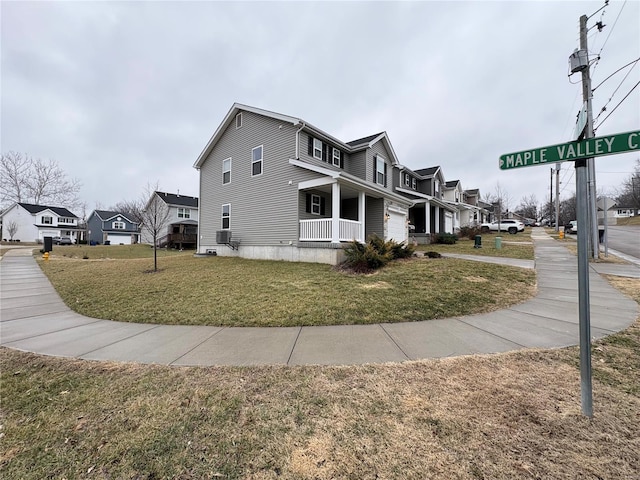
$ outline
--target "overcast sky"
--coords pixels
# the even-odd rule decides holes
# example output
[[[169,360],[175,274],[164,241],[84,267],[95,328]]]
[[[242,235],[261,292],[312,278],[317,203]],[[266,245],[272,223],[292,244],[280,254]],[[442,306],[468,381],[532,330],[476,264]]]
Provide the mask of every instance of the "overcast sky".
[[[78,178],[83,185],[80,195],[89,210],[107,208],[119,201],[139,198],[146,184],[158,182],[162,190],[198,196],[198,173],[192,166],[234,101],[302,118],[345,142],[386,130],[401,163],[414,170],[440,165],[447,180],[459,179],[464,189],[479,188],[483,196],[495,191],[497,183],[509,193],[514,209],[523,197],[534,193],[540,202],[549,198],[550,166],[538,166],[500,172],[497,158],[502,154],[571,140],[575,117],[582,103],[579,73],[568,78],[568,57],[579,44],[578,19],[599,9],[605,2],[250,2],[1,2],[1,152],[15,151],[46,159],[56,159],[70,177]],[[589,21],[590,28],[601,18],[606,28],[589,30],[589,49],[594,59],[601,50],[601,59],[592,69],[594,87],[622,66],[640,57],[640,2],[613,2]],[[640,79],[640,64],[614,75],[594,92],[594,116],[607,104],[596,125],[598,136],[640,129],[640,86],[607,119],[603,120]],[[611,194],[632,171],[638,153],[596,158],[597,188]],[[562,163],[562,198],[575,192],[574,164]]]

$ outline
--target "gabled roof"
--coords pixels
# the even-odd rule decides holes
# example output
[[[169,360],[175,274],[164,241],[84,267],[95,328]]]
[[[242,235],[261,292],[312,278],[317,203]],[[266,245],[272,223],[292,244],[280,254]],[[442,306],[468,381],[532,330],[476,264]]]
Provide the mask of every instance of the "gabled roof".
[[[352,141],[346,142],[348,146],[355,147],[366,145],[369,145],[372,141],[376,139],[385,133],[386,132],[382,132],[372,135]]]
[[[468,190],[464,190],[464,193],[468,195],[479,195],[479,189],[466,189]]]
[[[38,205],[31,204],[25,203],[17,203],[31,214],[36,214],[41,212],[45,210],[49,210],[62,217],[79,218],[74,214],[67,209],[62,207],[57,207]]]
[[[154,194],[164,202],[168,205],[186,207],[198,208],[198,198],[179,194],[168,193],[166,192],[155,191]]]
[[[294,126],[301,126],[301,128],[338,146],[348,152],[352,152],[364,149],[369,147],[381,140],[385,142],[387,149],[390,153],[393,164],[400,164],[386,132],[382,132],[346,143],[338,139],[300,118],[289,116],[266,110],[237,103],[234,103],[222,122],[216,130],[194,164],[194,168],[200,168],[222,135],[235,119],[236,115],[242,111],[246,111],[284,122],[289,123]]]
[[[439,166],[434,166],[436,167],[432,167],[416,170],[414,170],[415,173],[421,176],[426,177],[434,176],[436,173],[440,168]]]
[[[460,180],[452,180],[450,181],[446,181],[445,183],[445,187],[448,188],[454,188],[458,185],[460,184]]]
[[[131,220],[127,215],[122,213],[122,212],[102,210],[95,210],[94,213],[103,221],[107,221],[113,218],[118,216],[123,217],[128,221],[131,223],[138,223],[138,222]]]

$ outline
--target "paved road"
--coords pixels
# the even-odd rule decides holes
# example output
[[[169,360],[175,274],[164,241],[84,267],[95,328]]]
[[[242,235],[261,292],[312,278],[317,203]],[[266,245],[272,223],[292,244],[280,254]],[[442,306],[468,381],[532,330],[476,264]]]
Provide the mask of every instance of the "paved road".
[[[176,365],[357,364],[391,362],[462,355],[494,353],[527,348],[551,348],[579,344],[577,278],[577,259],[563,244],[552,239],[540,228],[533,231],[538,292],[535,298],[503,310],[483,314],[426,321],[388,324],[311,327],[257,328],[139,324],[89,318],[71,311],[62,301],[28,251],[13,250],[5,254],[0,263],[0,345],[39,354],[87,359]],[[599,338],[628,327],[639,315],[638,304],[614,289],[592,267],[589,278],[590,286],[591,337]]]
[[[640,261],[640,226],[608,226],[608,244],[609,248],[633,257]]]

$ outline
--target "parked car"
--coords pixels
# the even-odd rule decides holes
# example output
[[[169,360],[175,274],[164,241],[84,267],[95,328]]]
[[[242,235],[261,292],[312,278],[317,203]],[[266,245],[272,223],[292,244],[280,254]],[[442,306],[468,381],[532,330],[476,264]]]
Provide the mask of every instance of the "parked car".
[[[63,237],[55,236],[57,237],[53,237],[53,243],[57,245],[72,245],[72,241],[70,237]]]
[[[505,231],[511,234],[516,234],[516,233],[524,231],[524,224],[518,220],[508,219],[499,221],[495,221],[491,223],[485,223],[481,225],[481,231],[485,233],[492,231]]]
[[[565,233],[573,234],[577,234],[577,222],[578,221],[574,220],[566,224],[564,228]]]

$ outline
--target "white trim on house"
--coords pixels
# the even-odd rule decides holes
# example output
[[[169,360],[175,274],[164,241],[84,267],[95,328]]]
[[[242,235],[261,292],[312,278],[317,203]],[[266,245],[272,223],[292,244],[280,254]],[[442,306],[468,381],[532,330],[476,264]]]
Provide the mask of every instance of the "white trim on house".
[[[263,174],[264,166],[264,148],[263,144],[252,148],[251,159],[251,177],[259,176]],[[260,163],[260,173],[254,173],[254,165]],[[254,152],[258,149],[260,149],[260,159],[255,159]]]
[[[222,169],[223,185],[230,184],[231,180],[232,161],[232,157],[231,157],[224,159],[222,163]],[[228,162],[228,168],[229,169],[225,170],[225,163]],[[228,179],[225,183],[225,174],[227,174],[228,172]]]

